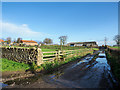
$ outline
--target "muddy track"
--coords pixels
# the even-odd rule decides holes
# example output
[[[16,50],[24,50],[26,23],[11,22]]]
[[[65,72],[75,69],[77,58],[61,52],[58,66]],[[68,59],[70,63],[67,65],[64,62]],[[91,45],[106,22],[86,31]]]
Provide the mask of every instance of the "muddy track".
[[[81,59],[76,61],[77,62],[72,62],[66,65],[63,65],[63,67],[61,67],[55,72],[51,74],[40,76],[42,75],[37,74],[36,76],[28,78],[22,79],[18,79],[15,81],[10,81],[5,83],[10,85],[6,87],[13,88],[112,88],[114,87],[110,74],[111,74],[110,67],[105,56],[105,53],[100,52],[99,57],[95,59],[93,59],[94,56],[96,53],[93,55],[88,55],[85,57]]]

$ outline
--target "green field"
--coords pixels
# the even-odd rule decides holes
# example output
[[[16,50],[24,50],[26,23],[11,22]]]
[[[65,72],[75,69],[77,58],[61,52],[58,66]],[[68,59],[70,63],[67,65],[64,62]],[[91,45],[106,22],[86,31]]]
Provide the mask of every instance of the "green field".
[[[46,51],[46,49],[59,50],[61,49],[61,46],[59,45],[44,45],[39,47],[43,50],[45,49]],[[65,50],[72,50],[84,48],[83,46],[79,47],[78,46],[76,47],[66,46],[62,46],[62,49]],[[12,46],[10,47],[15,47],[26,48],[31,48],[35,47],[36,48],[38,46]],[[1,46],[4,47],[8,47],[10,46]]]
[[[1,71],[3,72],[6,71],[14,71],[25,70],[30,69],[30,66],[27,64],[17,62],[3,58],[0,59],[1,60],[0,65],[0,67],[2,66],[2,68],[0,68],[0,72]]]
[[[56,49],[42,49],[42,52],[45,52],[56,51]]]
[[[100,50],[97,48],[91,48],[94,50]]]
[[[59,45],[44,45],[39,48],[44,49],[51,49],[60,50],[61,48],[61,46]],[[62,50],[72,50],[84,48],[83,46],[79,47],[79,46],[74,47],[68,46],[62,46]]]
[[[112,48],[120,49],[120,47],[114,46],[116,47],[109,47]]]

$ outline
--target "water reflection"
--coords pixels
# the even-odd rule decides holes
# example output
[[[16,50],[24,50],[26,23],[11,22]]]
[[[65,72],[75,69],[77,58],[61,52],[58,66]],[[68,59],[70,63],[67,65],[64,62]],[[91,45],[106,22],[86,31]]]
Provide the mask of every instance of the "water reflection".
[[[8,85],[0,82],[0,88],[8,86]]]
[[[67,70],[62,72],[56,73],[58,74],[53,74],[51,77],[53,80],[57,78],[58,79],[60,79],[61,76],[63,79],[71,80],[70,81],[72,80],[73,83],[73,80],[78,84],[83,87],[109,87],[109,88],[113,87],[113,81],[115,81],[115,80],[111,72],[111,70],[110,66],[107,62],[106,56],[104,51],[100,51],[100,52],[97,59],[95,60],[91,59],[94,57],[92,56],[88,56],[83,59],[77,63],[73,65],[70,67],[69,68],[67,72]],[[71,75],[71,77],[68,75],[73,74],[73,78]],[[82,74],[82,73],[84,73],[83,77]],[[104,83],[106,84],[103,84]]]
[[[63,71],[59,71],[49,76],[53,79],[52,80],[58,79],[62,74],[63,76],[64,72]]]

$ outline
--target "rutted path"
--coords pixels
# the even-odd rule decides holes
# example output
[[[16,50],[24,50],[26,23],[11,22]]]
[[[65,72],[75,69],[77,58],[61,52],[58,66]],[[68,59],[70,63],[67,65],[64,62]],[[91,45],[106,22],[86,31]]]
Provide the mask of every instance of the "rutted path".
[[[113,78],[109,64],[107,62],[106,57],[104,52],[100,52],[100,53],[97,59],[93,60],[92,58],[95,56],[91,55],[93,56],[88,55],[84,58],[78,62],[77,63],[75,62],[70,65],[67,67],[52,74],[43,76],[39,76],[39,75],[29,78],[23,79],[24,80],[17,79],[16,81],[8,82],[6,83],[11,83],[11,85],[6,87],[17,88],[110,88],[114,87],[113,82],[115,82],[114,78]]]

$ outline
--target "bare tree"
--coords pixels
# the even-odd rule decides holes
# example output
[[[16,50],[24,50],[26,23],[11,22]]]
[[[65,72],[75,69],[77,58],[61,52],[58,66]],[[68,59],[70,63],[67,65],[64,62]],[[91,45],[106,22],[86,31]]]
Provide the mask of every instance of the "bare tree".
[[[59,37],[60,41],[61,51],[62,49],[62,45],[66,45],[65,44],[67,41],[67,36],[61,36]]]
[[[22,38],[17,38],[17,43],[21,43]]]
[[[45,38],[43,42],[46,44],[52,44],[53,43],[52,39],[48,38]]]
[[[11,42],[11,37],[7,37],[7,43],[10,44]]]
[[[65,45],[66,42],[67,44],[67,36],[61,36],[59,37],[60,41],[60,45]]]
[[[118,44],[116,45],[120,45],[120,35],[116,35],[113,40]]]

